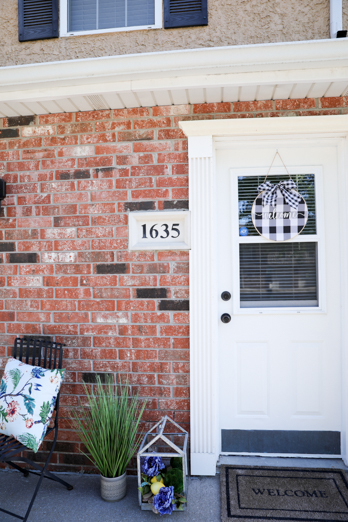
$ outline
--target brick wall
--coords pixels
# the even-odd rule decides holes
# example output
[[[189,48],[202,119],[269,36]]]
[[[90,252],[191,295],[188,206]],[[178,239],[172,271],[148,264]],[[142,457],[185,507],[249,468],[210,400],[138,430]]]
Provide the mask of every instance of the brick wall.
[[[67,345],[64,365],[69,369],[63,386],[60,411],[62,419],[58,445],[52,467],[62,471],[93,470],[79,451],[79,444],[66,419],[69,406],[78,404],[78,396],[83,394],[82,381],[93,383],[95,374],[119,374],[120,378],[129,372],[132,388],[148,399],[143,426],[148,428],[164,414],[172,416],[185,427],[189,428],[189,334],[188,251],[128,252],[128,211],[140,210],[188,209],[188,191],[187,140],[177,125],[181,119],[199,119],[342,114],[348,111],[348,97],[337,98],[205,104],[57,114],[0,119],[0,173],[7,182],[8,196],[2,204],[0,225],[0,363],[3,369],[15,337],[19,335],[49,336]]]

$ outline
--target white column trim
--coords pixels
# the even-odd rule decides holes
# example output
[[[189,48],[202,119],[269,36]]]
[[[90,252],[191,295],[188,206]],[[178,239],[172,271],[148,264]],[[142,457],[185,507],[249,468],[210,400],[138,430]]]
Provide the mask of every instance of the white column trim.
[[[192,475],[215,475],[219,449],[217,348],[217,332],[218,318],[216,277],[217,271],[216,251],[214,237],[216,208],[215,187],[215,164],[214,147],[222,140],[268,139],[280,135],[294,139],[300,136],[304,139],[315,139],[319,137],[343,138],[338,148],[341,248],[339,255],[341,260],[341,276],[342,390],[342,427],[341,436],[342,458],[348,465],[348,320],[348,215],[348,115],[326,116],[252,119],[244,120],[205,120],[180,122],[180,126],[189,139],[189,163],[190,207],[192,218],[192,249],[190,253],[191,363],[191,471]]]
[[[190,266],[190,368],[191,390],[191,475],[215,475],[218,448],[215,434],[217,421],[216,389],[215,382],[217,358],[215,351],[217,335],[216,320],[217,309],[216,288],[216,273],[215,222],[215,180],[213,164],[213,151],[212,136],[206,136],[201,138],[189,137],[189,160],[190,178],[189,183],[190,191],[189,198],[190,202],[192,234],[191,239]]]

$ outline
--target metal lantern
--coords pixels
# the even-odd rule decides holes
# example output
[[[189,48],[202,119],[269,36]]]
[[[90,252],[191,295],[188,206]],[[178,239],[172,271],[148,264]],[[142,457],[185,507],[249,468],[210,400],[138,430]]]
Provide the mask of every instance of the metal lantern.
[[[137,463],[138,487],[140,488],[142,483],[141,472],[142,458],[147,457],[160,457],[167,467],[172,457],[178,457],[182,459],[183,483],[183,494],[187,500],[187,485],[188,465],[187,461],[188,439],[188,432],[181,427],[167,416],[165,416],[157,423],[145,434],[137,455]],[[142,500],[142,494],[140,489],[138,494],[139,500],[139,504],[142,510],[152,510],[152,504]],[[184,511],[186,508],[186,502],[183,506]]]

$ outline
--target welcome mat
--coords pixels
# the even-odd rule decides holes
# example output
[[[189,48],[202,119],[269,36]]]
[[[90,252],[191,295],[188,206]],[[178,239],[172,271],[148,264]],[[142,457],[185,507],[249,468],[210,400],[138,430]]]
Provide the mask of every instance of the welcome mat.
[[[274,522],[287,521],[316,521],[321,522],[348,521],[348,483],[345,473],[341,470],[321,469],[283,468],[232,466],[223,465],[220,470],[221,484],[221,522],[229,522],[238,521],[243,522],[270,521]]]

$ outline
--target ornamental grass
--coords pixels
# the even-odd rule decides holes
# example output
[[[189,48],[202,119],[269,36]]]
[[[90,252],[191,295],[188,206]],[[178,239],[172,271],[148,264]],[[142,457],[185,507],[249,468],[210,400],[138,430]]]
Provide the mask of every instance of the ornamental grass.
[[[83,383],[85,393],[87,397],[87,405],[71,409],[71,416],[72,426],[77,432],[81,441],[87,449],[87,453],[82,452],[98,469],[103,477],[112,478],[123,475],[129,462],[135,453],[140,442],[141,434],[137,435],[138,428],[146,403],[141,404],[138,395],[131,396],[128,384],[128,376],[125,385],[116,385],[111,377],[106,376],[105,385],[97,374],[95,389],[90,391],[87,385]]]

